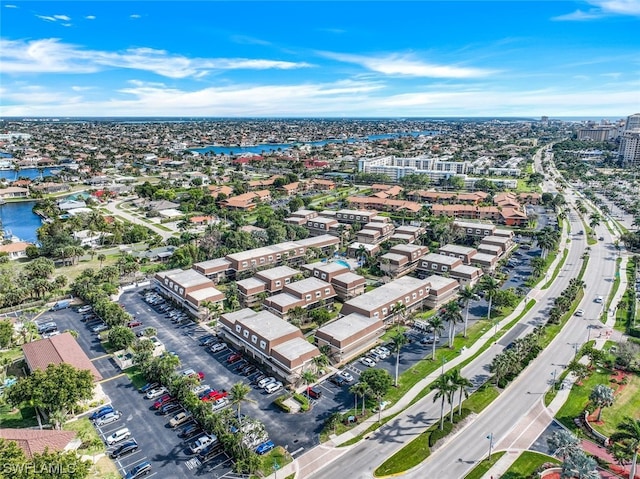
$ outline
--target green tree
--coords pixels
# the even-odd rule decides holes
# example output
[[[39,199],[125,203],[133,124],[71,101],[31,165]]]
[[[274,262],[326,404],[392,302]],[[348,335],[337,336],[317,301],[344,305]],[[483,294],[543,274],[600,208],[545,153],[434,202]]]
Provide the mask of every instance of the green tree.
[[[362,408],[361,415],[364,415],[365,411],[365,399],[370,389],[367,383],[362,381],[360,381],[354,385],[348,390],[356,396],[360,395],[362,403]]]
[[[443,430],[444,426],[444,411],[445,401],[456,388],[451,381],[450,373],[441,374],[432,384],[429,388],[436,392],[433,399],[433,403],[440,399],[441,400],[440,415],[440,430]]]
[[[366,382],[372,394],[376,399],[378,406],[378,423],[381,419],[381,408],[379,407],[381,400],[393,383],[393,379],[386,370],[375,368],[370,368],[362,373],[360,376],[361,381]]]
[[[392,350],[396,353],[395,376],[394,386],[396,387],[398,386],[399,370],[399,359],[401,350],[404,345],[408,343],[408,339],[400,329],[399,329],[394,332],[391,338],[392,344]]]
[[[445,328],[444,322],[442,318],[438,315],[432,315],[427,321],[428,324],[432,331],[433,336],[432,349],[432,355],[431,359],[435,360],[436,349],[437,339],[444,330]]]
[[[588,457],[580,450],[570,455],[563,461],[561,475],[561,479],[599,479],[601,476],[597,469],[597,463],[592,457]]]
[[[109,330],[108,339],[111,344],[115,350],[121,350],[126,349],[133,345],[136,340],[135,334],[130,327],[123,326],[116,326]]]
[[[463,318],[461,314],[459,304],[455,301],[451,301],[444,306],[439,313],[445,323],[446,322],[448,325],[448,347],[453,348],[453,341],[455,334],[455,324],[463,321]]]
[[[51,364],[44,370],[36,370],[30,375],[20,379],[10,388],[6,390],[5,397],[7,402],[14,407],[23,404],[28,404],[41,409],[48,415],[61,411],[66,412],[73,411],[79,401],[90,399],[93,395],[93,376],[89,370],[79,370],[68,364],[62,363],[57,365]]]
[[[406,314],[406,304],[400,300],[391,307],[391,312],[394,322],[394,323],[398,324],[401,323],[400,318],[404,319],[404,315]]]
[[[488,301],[487,319],[490,320],[491,318],[492,302],[495,295],[499,288],[499,282],[494,278],[488,275],[484,275],[480,281],[479,286],[481,290],[485,292],[485,297]]]
[[[614,402],[614,393],[613,389],[603,384],[597,384],[592,390],[589,396],[591,403],[599,409],[597,421],[600,421],[603,408],[612,406]]]
[[[467,337],[468,320],[469,316],[469,311],[470,301],[475,298],[476,294],[473,288],[467,285],[459,291],[459,297],[463,303],[465,308],[464,327],[463,333],[463,337]]]
[[[74,451],[59,451],[51,452],[46,450],[42,453],[36,453],[31,460],[33,465],[33,469],[38,479],[83,479],[87,477],[91,468],[91,462],[84,460]]]
[[[638,454],[640,451],[640,419],[638,419],[627,416],[618,424],[615,433],[610,436],[610,440],[615,443],[623,443],[627,449],[633,453],[630,472],[629,479],[634,479],[636,473]]]
[[[579,451],[580,451],[580,441],[574,434],[567,430],[561,429],[556,431],[547,439],[547,443],[553,455],[563,459],[563,460]]]
[[[229,399],[232,405],[237,408],[237,416],[239,421],[241,421],[241,413],[240,413],[242,404],[248,402],[255,402],[247,397],[251,391],[250,386],[243,382],[238,382],[233,384],[229,392]]]
[[[13,343],[13,338],[14,330],[11,321],[7,319],[2,319],[4,320],[0,320],[0,349],[10,348]]]
[[[468,389],[474,386],[473,382],[468,379],[461,374],[460,369],[455,369],[450,372],[451,374],[450,378],[452,383],[457,389],[459,393],[458,414],[462,414],[462,407],[463,397],[466,398],[469,396]]]

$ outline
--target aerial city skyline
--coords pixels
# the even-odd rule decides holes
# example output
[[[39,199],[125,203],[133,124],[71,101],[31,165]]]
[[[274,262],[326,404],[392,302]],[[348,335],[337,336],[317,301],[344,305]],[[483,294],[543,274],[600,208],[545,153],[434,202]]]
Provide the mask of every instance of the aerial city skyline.
[[[0,116],[44,116],[347,117],[428,117],[491,116],[622,117],[640,106],[637,51],[640,4],[636,1],[593,0],[572,2],[408,2],[403,4],[383,2],[193,2],[3,2],[1,11],[0,68]]]

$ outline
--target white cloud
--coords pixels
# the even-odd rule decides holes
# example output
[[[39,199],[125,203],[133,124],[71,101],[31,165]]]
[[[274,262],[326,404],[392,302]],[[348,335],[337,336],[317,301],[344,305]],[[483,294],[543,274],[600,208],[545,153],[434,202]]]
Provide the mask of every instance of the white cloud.
[[[552,20],[561,21],[585,21],[597,19],[609,16],[619,15],[628,16],[640,16],[640,0],[586,0],[587,3],[594,7],[587,11],[577,10],[571,13],[553,17]]]
[[[131,14],[130,17],[132,19],[140,19],[142,16],[138,14]]]
[[[452,65],[441,65],[428,63],[417,60],[407,55],[391,55],[378,57],[336,53],[330,52],[319,52],[319,55],[342,62],[357,64],[369,70],[387,75],[418,77],[443,78],[475,78],[488,76],[496,72],[490,70]]]
[[[54,15],[53,17],[57,20],[67,21],[67,22],[71,20],[71,18],[65,15]]]
[[[95,20],[96,18],[97,17],[93,15],[90,15],[83,17],[87,20]]]
[[[6,3],[5,8],[12,8],[16,9],[19,7],[16,5],[11,4],[7,4]]]
[[[58,39],[53,38],[31,41],[22,41],[0,40],[0,69],[6,74],[31,73],[90,73],[109,68],[119,68],[148,71],[165,77],[178,79],[190,77],[199,78],[212,71],[221,70],[263,70],[270,69],[285,70],[311,67],[309,63],[261,59],[233,58],[190,58],[165,51],[148,48],[134,48],[119,52],[113,52],[94,50],[85,50],[75,45],[63,43]]]
[[[36,17],[41,19],[45,21],[52,22],[56,22],[57,20],[56,18],[52,16],[36,15]]]

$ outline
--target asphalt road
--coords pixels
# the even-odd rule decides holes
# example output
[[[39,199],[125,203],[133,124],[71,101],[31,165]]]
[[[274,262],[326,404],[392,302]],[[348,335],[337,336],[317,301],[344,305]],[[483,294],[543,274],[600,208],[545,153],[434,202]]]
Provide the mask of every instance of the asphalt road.
[[[489,443],[487,436],[493,435],[494,444],[499,444],[537,402],[542,400],[545,391],[549,388],[555,374],[559,375],[561,371],[574,355],[576,344],[583,344],[587,339],[591,326],[596,322],[603,306],[592,301],[598,295],[607,296],[612,284],[615,270],[615,253],[611,244],[612,239],[605,227],[599,227],[597,234],[605,237],[606,241],[592,247],[589,264],[584,278],[587,285],[581,307],[586,312],[583,318],[573,317],[556,338],[534,362],[482,413],[471,421],[467,427],[449,440],[447,444],[434,452],[426,461],[402,477],[434,477],[455,479],[464,477],[488,453]],[[311,476],[315,478],[332,478],[339,477],[368,478],[373,477],[373,471],[387,458],[439,419],[439,405],[433,403],[433,392],[336,460]],[[519,335],[524,335],[540,322],[545,321],[545,313],[552,306],[552,299],[559,295],[570,279],[577,276],[581,265],[580,258],[586,246],[585,236],[574,235],[571,239],[568,257],[557,279],[518,325]],[[504,349],[506,338],[488,349],[473,362],[462,370],[462,374],[476,382],[488,376],[488,366],[494,356]],[[571,231],[577,232],[583,228],[576,214],[570,213]]]

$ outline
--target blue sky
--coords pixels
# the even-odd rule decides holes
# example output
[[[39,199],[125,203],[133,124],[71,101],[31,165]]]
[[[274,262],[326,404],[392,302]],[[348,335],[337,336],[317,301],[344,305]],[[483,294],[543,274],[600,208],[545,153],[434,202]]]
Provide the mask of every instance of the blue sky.
[[[85,1],[27,2],[2,0],[0,11],[0,116],[209,116],[213,117],[326,116],[336,117],[487,116],[585,116],[620,117],[640,111],[640,0],[538,1],[455,1],[263,2]]]

